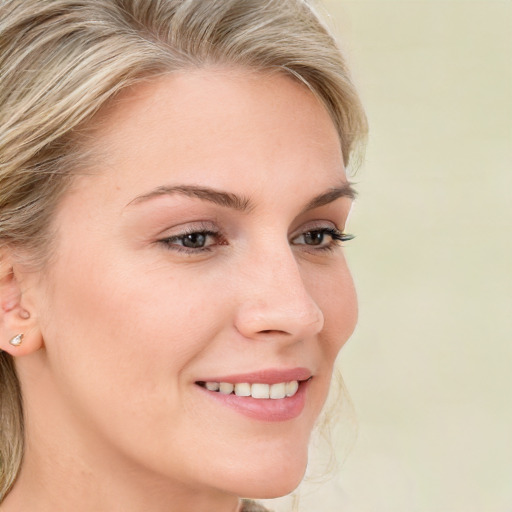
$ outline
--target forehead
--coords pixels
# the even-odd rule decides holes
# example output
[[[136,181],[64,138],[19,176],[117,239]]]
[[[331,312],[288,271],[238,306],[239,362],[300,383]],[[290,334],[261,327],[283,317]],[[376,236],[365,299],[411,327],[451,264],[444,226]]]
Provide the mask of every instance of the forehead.
[[[285,177],[287,170],[294,169],[298,173],[308,171],[310,180],[330,180],[335,187],[344,177],[343,160],[337,131],[325,107],[305,85],[282,73],[267,73],[235,69],[197,69],[162,76],[124,91],[98,118],[93,138],[98,170],[108,169],[108,173],[121,187],[131,182],[154,188],[176,178],[190,182],[219,188],[236,183],[241,185],[252,177],[260,179]],[[293,171],[287,174],[293,182]]]

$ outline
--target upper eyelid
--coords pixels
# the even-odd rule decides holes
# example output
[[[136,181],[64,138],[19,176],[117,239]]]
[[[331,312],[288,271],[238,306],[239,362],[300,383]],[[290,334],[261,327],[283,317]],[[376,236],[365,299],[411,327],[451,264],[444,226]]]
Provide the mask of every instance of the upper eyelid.
[[[195,233],[207,233],[214,236],[220,236],[224,235],[224,230],[209,223],[200,224],[182,228],[178,231],[164,235],[158,235],[165,239],[180,238],[180,237]],[[343,230],[334,221],[313,221],[291,231],[289,236],[294,237],[309,231],[328,229],[334,229],[342,232]],[[165,229],[162,233],[169,230]]]
[[[303,224],[299,227],[293,230],[293,231],[290,235],[291,237],[295,237],[308,231],[312,231],[326,229],[334,229],[341,232],[343,231],[344,227],[339,226],[338,223],[334,222],[335,221],[324,219],[326,220],[319,220],[307,222]]]
[[[177,238],[192,233],[207,232],[220,233],[221,231],[219,227],[214,223],[210,221],[192,221],[194,222],[185,223],[175,226],[166,228],[160,231],[156,236],[159,238],[164,239]]]

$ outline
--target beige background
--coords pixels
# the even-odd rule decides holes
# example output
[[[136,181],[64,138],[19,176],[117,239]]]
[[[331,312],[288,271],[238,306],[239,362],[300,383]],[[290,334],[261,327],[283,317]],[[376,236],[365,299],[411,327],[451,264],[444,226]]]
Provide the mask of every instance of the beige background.
[[[359,291],[361,312],[358,330],[343,351],[339,362],[358,417],[358,437],[347,458],[342,455],[344,441],[335,443],[344,465],[324,487],[309,486],[304,489],[300,510],[306,512],[512,512],[512,36],[512,1],[485,0],[323,1],[333,18],[329,21],[341,38],[367,109],[371,127],[366,163],[354,178],[360,193],[349,227],[358,237],[346,249]],[[277,506],[289,511],[289,502]]]

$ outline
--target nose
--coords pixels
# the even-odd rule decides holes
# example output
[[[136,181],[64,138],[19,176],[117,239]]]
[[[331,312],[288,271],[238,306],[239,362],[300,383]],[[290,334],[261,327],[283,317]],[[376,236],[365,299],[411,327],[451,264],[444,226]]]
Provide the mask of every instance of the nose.
[[[314,336],[322,330],[324,323],[324,317],[322,311],[308,292],[298,264],[289,245],[284,250],[270,254],[261,254],[244,265],[244,278],[240,284],[242,289],[235,320],[235,325],[238,331],[245,337],[251,339],[264,339],[277,337],[291,341],[306,339]]]

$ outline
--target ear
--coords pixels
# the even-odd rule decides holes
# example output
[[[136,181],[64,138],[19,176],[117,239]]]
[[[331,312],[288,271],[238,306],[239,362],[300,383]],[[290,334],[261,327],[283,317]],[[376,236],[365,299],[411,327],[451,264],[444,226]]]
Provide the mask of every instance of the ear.
[[[16,267],[4,252],[0,257],[0,349],[15,357],[26,355],[41,349],[44,345],[42,337],[37,321],[37,316],[23,292],[22,287],[23,283],[21,271],[15,271]],[[23,336],[20,344],[10,343],[19,333]]]

